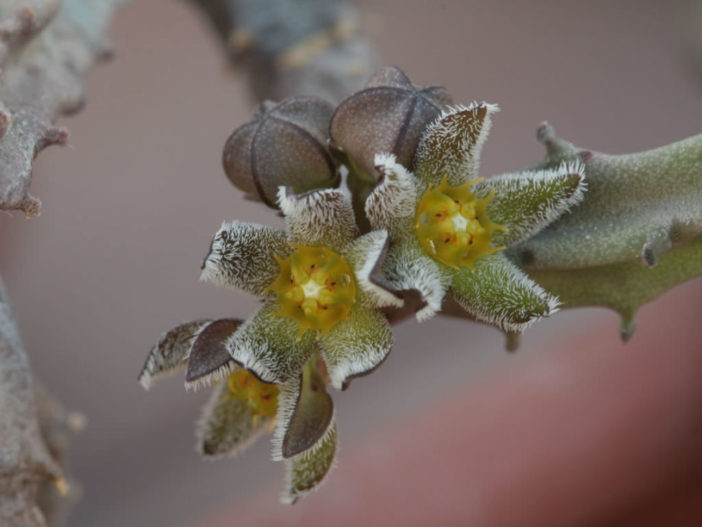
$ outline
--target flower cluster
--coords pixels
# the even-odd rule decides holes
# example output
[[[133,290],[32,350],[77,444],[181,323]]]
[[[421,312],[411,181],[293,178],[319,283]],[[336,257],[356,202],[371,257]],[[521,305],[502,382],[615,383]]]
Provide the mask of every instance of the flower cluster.
[[[420,321],[430,318],[452,302],[464,308],[466,317],[486,322],[510,333],[519,333],[535,321],[556,312],[558,302],[511,262],[509,249],[538,232],[580,201],[585,188],[583,166],[565,164],[556,169],[507,174],[484,179],[477,176],[480,152],[497,106],[484,103],[453,107],[444,88],[418,88],[397,68],[385,68],[373,77],[366,88],[348,97],[334,110],[327,103],[308,97],[265,104],[254,120],[235,131],[225,145],[224,166],[231,181],[252,196],[280,209],[285,218],[286,230],[236,221],[225,223],[215,235],[202,265],[202,280],[260,296],[263,305],[245,321],[230,319],[193,321],[165,333],[150,354],[139,379],[145,387],[162,374],[185,367],[187,386],[216,385],[199,427],[198,448],[205,457],[236,453],[268,429],[273,431],[273,458],[286,461],[287,477],[283,501],[293,502],[320,483],[334,464],[337,440],[334,407],[327,388],[346,389],[353,379],[373,371],[385,360],[392,346],[391,320],[399,313],[414,312]]]

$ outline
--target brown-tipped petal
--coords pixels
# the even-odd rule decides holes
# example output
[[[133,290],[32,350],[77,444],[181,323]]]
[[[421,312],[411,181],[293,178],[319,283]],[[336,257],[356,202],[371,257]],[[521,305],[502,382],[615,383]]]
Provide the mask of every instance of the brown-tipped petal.
[[[332,140],[346,152],[357,167],[370,177],[374,177],[375,153],[390,153],[395,155],[399,163],[411,169],[415,153],[422,133],[426,126],[439,115],[443,106],[451,103],[451,98],[445,89],[437,87],[415,87],[403,72],[395,67],[388,67],[381,70],[370,79],[366,88],[353,94],[340,103],[331,118],[330,133]]]
[[[182,324],[167,332],[163,333],[156,345],[152,348],[140,373],[138,379],[140,383],[145,389],[149,389],[154,380],[185,368],[194,342],[201,331],[210,324],[211,320],[198,320]]]
[[[236,367],[236,363],[231,357],[226,343],[235,333],[243,321],[239,319],[220,319],[213,322],[203,329],[193,343],[188,362],[185,380],[187,387],[196,387],[202,384],[209,385],[220,379]]]
[[[298,96],[286,99],[279,103],[264,103],[253,120],[235,130],[225,144],[222,158],[225,172],[232,183],[251,196],[256,196],[266,204],[275,208],[278,186],[291,186],[296,193],[330,186],[336,177],[336,166],[327,148],[329,121],[334,108],[327,102],[316,97]]]
[[[415,160],[416,166],[416,175],[429,185],[437,185],[446,177],[449,184],[457,186],[477,178],[481,148],[490,131],[492,114],[500,110],[497,105],[482,103],[473,103],[468,106],[458,106],[446,109],[437,120],[427,127],[421,139]]]
[[[301,375],[291,379],[281,387],[278,402],[278,410],[273,438],[273,460],[280,460],[293,457],[311,448],[324,436],[333,420],[334,410],[333,401],[327,392],[322,378],[317,370],[313,359],[305,365]]]

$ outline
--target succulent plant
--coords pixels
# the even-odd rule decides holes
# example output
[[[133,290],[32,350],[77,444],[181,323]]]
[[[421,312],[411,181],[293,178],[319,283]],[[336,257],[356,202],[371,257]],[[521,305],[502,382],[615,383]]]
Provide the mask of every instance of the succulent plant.
[[[538,131],[549,152],[543,161],[523,170],[484,179],[478,176],[480,153],[498,106],[486,103],[453,106],[444,88],[418,88],[397,68],[384,68],[333,112],[316,98],[298,98],[264,106],[255,120],[234,132],[225,149],[225,167],[235,184],[283,212],[287,231],[238,221],[222,224],[202,265],[202,279],[263,297],[263,305],[246,320],[193,321],[164,334],[147,359],[140,380],[145,387],[165,372],[186,368],[186,386],[216,385],[199,427],[199,452],[209,457],[238,452],[267,429],[273,429],[273,458],[286,462],[287,476],[283,502],[293,502],[321,482],[334,464],[338,435],[328,386],[344,390],[354,378],[373,372],[386,358],[392,344],[391,323],[415,313],[420,321],[442,312],[488,323],[506,332],[510,349],[527,326],[564,306],[603,305],[619,310],[624,319],[622,335],[631,336],[635,308],[676,283],[702,274],[702,135],[646,153],[612,157],[580,149],[555,137],[549,126]],[[325,125],[328,121],[331,143],[327,149]]]

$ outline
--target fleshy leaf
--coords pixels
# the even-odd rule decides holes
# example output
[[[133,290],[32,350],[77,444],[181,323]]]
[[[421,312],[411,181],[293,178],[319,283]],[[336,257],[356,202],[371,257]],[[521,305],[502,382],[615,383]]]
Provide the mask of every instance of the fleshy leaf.
[[[558,300],[550,295],[523,273],[502,254],[498,253],[477,260],[474,271],[464,268],[454,274],[451,292],[458,303],[476,319],[486,322],[506,331],[521,332],[538,319],[557,312]]]
[[[212,321],[209,320],[197,320],[182,324],[162,334],[157,343],[152,349],[147,357],[145,364],[140,373],[138,379],[144,389],[149,389],[153,381],[170,373],[174,373],[186,367],[193,343],[202,330]]]
[[[277,277],[279,270],[274,254],[285,258],[292,250],[288,245],[285,232],[257,224],[234,221],[230,224],[224,223],[212,240],[209,252],[202,264],[201,280],[241,290],[258,296],[262,295],[264,291]]]
[[[277,314],[280,307],[277,302],[269,301],[240,326],[234,337],[227,341],[231,357],[243,367],[249,370],[264,382],[281,384],[299,373],[315,347],[315,334],[311,331],[306,331],[298,340],[298,325],[294,320]]]
[[[389,284],[393,288],[399,291],[416,289],[421,295],[424,305],[417,311],[416,316],[420,322],[429,319],[440,310],[443,299],[450,284],[453,270],[436,262],[423,249],[414,235],[400,243],[391,246],[386,257],[383,268]]]
[[[230,356],[227,342],[235,333],[243,321],[239,319],[220,319],[213,322],[203,329],[193,343],[189,357],[185,380],[186,380],[186,388],[196,388],[201,385],[209,386],[230,372],[236,367],[236,363]]]
[[[203,413],[197,429],[197,450],[205,457],[217,457],[227,455],[234,455],[241,452],[270,427],[271,418],[252,414],[246,401],[232,396],[225,381],[221,381],[214,389],[210,399],[203,409]]]
[[[351,311],[349,318],[336,324],[329,332],[320,337],[320,344],[321,352],[327,367],[332,386],[337,389],[346,389],[353,378],[368,374],[380,366],[391,350],[393,341],[392,331],[386,318],[375,309],[357,305]]]
[[[473,103],[468,106],[458,106],[447,109],[425,130],[420,141],[415,160],[415,174],[429,185],[437,185],[446,177],[449,184],[455,186],[462,185],[477,177],[482,146],[489,133],[493,113],[500,111],[497,105],[484,103]]]
[[[313,489],[318,489],[326,477],[334,468],[337,449],[337,430],[334,417],[333,416],[322,438],[311,448],[291,458],[285,460],[286,474],[285,489],[281,496],[281,502],[287,504],[293,504]]]
[[[295,456],[311,448],[319,441],[332,425],[334,412],[333,402],[326,390],[324,382],[316,367],[316,360],[314,356],[305,366],[301,374],[297,377],[291,379],[281,387],[278,400],[278,413],[272,443],[273,447],[272,456],[277,461]]]
[[[401,296],[390,287],[382,273],[382,264],[387,254],[389,247],[388,233],[384,230],[376,230],[359,237],[345,249],[344,254],[354,271],[360,289],[359,294],[360,303],[369,307],[384,307],[388,306],[401,307],[403,303]]]
[[[390,154],[377,154],[375,158],[376,169],[381,179],[366,200],[365,205],[365,211],[373,229],[387,229],[393,241],[399,238],[404,232],[408,232],[412,227],[417,199],[417,181],[415,177],[396,161],[395,155]]]
[[[343,181],[341,187],[334,189],[315,190],[297,195],[293,194],[290,188],[280,187],[278,197],[279,206],[286,219],[289,242],[307,245],[318,245],[325,246],[338,251],[358,234],[350,194]]]
[[[509,246],[537,233],[582,200],[586,186],[584,164],[577,162],[562,163],[559,168],[500,175],[474,184],[473,191],[480,196],[485,196],[494,190],[494,197],[486,209],[490,220],[508,228],[506,232],[496,231],[493,235],[493,244]]]

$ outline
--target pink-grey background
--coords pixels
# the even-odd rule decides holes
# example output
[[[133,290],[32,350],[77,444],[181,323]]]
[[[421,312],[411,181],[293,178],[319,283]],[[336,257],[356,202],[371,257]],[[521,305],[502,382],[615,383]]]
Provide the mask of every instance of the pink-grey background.
[[[279,225],[281,220],[264,207],[244,200],[225,178],[220,167],[221,146],[231,130],[249,118],[253,110],[242,72],[230,70],[207,24],[184,2],[152,0],[131,3],[118,15],[111,31],[117,59],[93,70],[88,79],[88,106],[78,116],[60,122],[71,129],[70,147],[43,152],[37,160],[31,191],[43,200],[42,216],[29,221],[18,215],[0,217],[0,271],[12,297],[35,372],[66,405],[88,415],[88,426],[73,444],[70,459],[86,491],[69,524],[75,526],[190,526],[218,516],[222,525],[277,525],[288,512],[276,503],[284,467],[270,461],[268,441],[262,440],[242,457],[213,463],[202,462],[194,452],[193,424],[208,393],[185,393],[179,378],[168,379],[145,393],[135,381],[145,356],[161,332],[185,320],[202,317],[245,316],[257,305],[253,298],[198,282],[199,262],[220,222],[234,218]],[[533,490],[550,475],[524,469],[520,462],[548,457],[549,449],[527,449],[535,426],[557,445],[566,422],[565,440],[593,466],[613,467],[611,460],[586,449],[591,436],[614,422],[600,393],[611,394],[622,405],[621,414],[641,417],[631,421],[632,467],[653,466],[646,477],[654,481],[670,461],[687,466],[678,446],[701,441],[699,410],[702,390],[674,391],[702,367],[702,284],[699,280],[683,285],[643,310],[641,327],[628,347],[618,345],[618,316],[601,308],[564,312],[528,331],[516,356],[505,353],[501,334],[483,326],[438,318],[423,324],[407,323],[397,328],[394,351],[382,369],[335,397],[342,446],[338,469],[325,488],[294,508],[293,519],[311,523],[310,515],[333,504],[335,511],[352,510],[370,524],[382,518],[382,502],[395,509],[436,506],[436,497],[400,492],[414,477],[449,497],[441,509],[451,510],[457,483],[451,469],[482,444],[474,478],[466,488],[464,508],[442,524],[530,525],[525,516],[515,524],[497,513],[515,505],[499,482],[520,481]],[[694,51],[702,29],[699,4],[686,1],[477,1],[362,0],[360,4],[383,62],[401,66],[417,84],[444,84],[458,103],[484,99],[502,106],[483,154],[483,175],[518,169],[543,155],[533,132],[547,118],[562,136],[589,148],[615,153],[649,149],[702,132],[702,73]],[[511,443],[480,436],[486,428],[474,426],[459,448],[442,436],[441,423],[498,422],[496,431],[510,436],[509,418],[499,419],[492,404],[459,410],[462,398],[511,390],[516,405],[542,383],[555,391],[527,411],[513,433],[525,434],[525,457],[515,457]],[[400,441],[398,466],[378,477],[374,497],[352,495],[348,483],[362,459],[397,458],[376,446]],[[552,504],[570,512],[552,525],[596,525],[587,513],[597,485],[572,502]],[[651,427],[677,430],[681,442],[645,443],[649,408],[652,420],[676,411],[676,423],[652,422]],[[548,405],[562,393],[564,402],[551,435]],[[603,471],[601,494],[617,487],[617,472]],[[627,494],[630,506],[652,500],[650,491]],[[435,464],[425,462],[432,435],[439,437]],[[569,385],[569,368],[582,368],[591,375]],[[420,431],[427,442],[409,444],[396,439]],[[673,385],[673,391],[657,400],[655,389]],[[353,515],[339,512],[344,524],[358,524]],[[413,522],[395,514],[386,524]],[[567,403],[569,395],[581,397],[571,412]],[[446,409],[449,421],[430,421]],[[567,450],[553,459],[572,462]],[[610,442],[630,437],[625,429]],[[492,491],[476,488],[490,480]],[[552,383],[563,378],[562,390]]]

